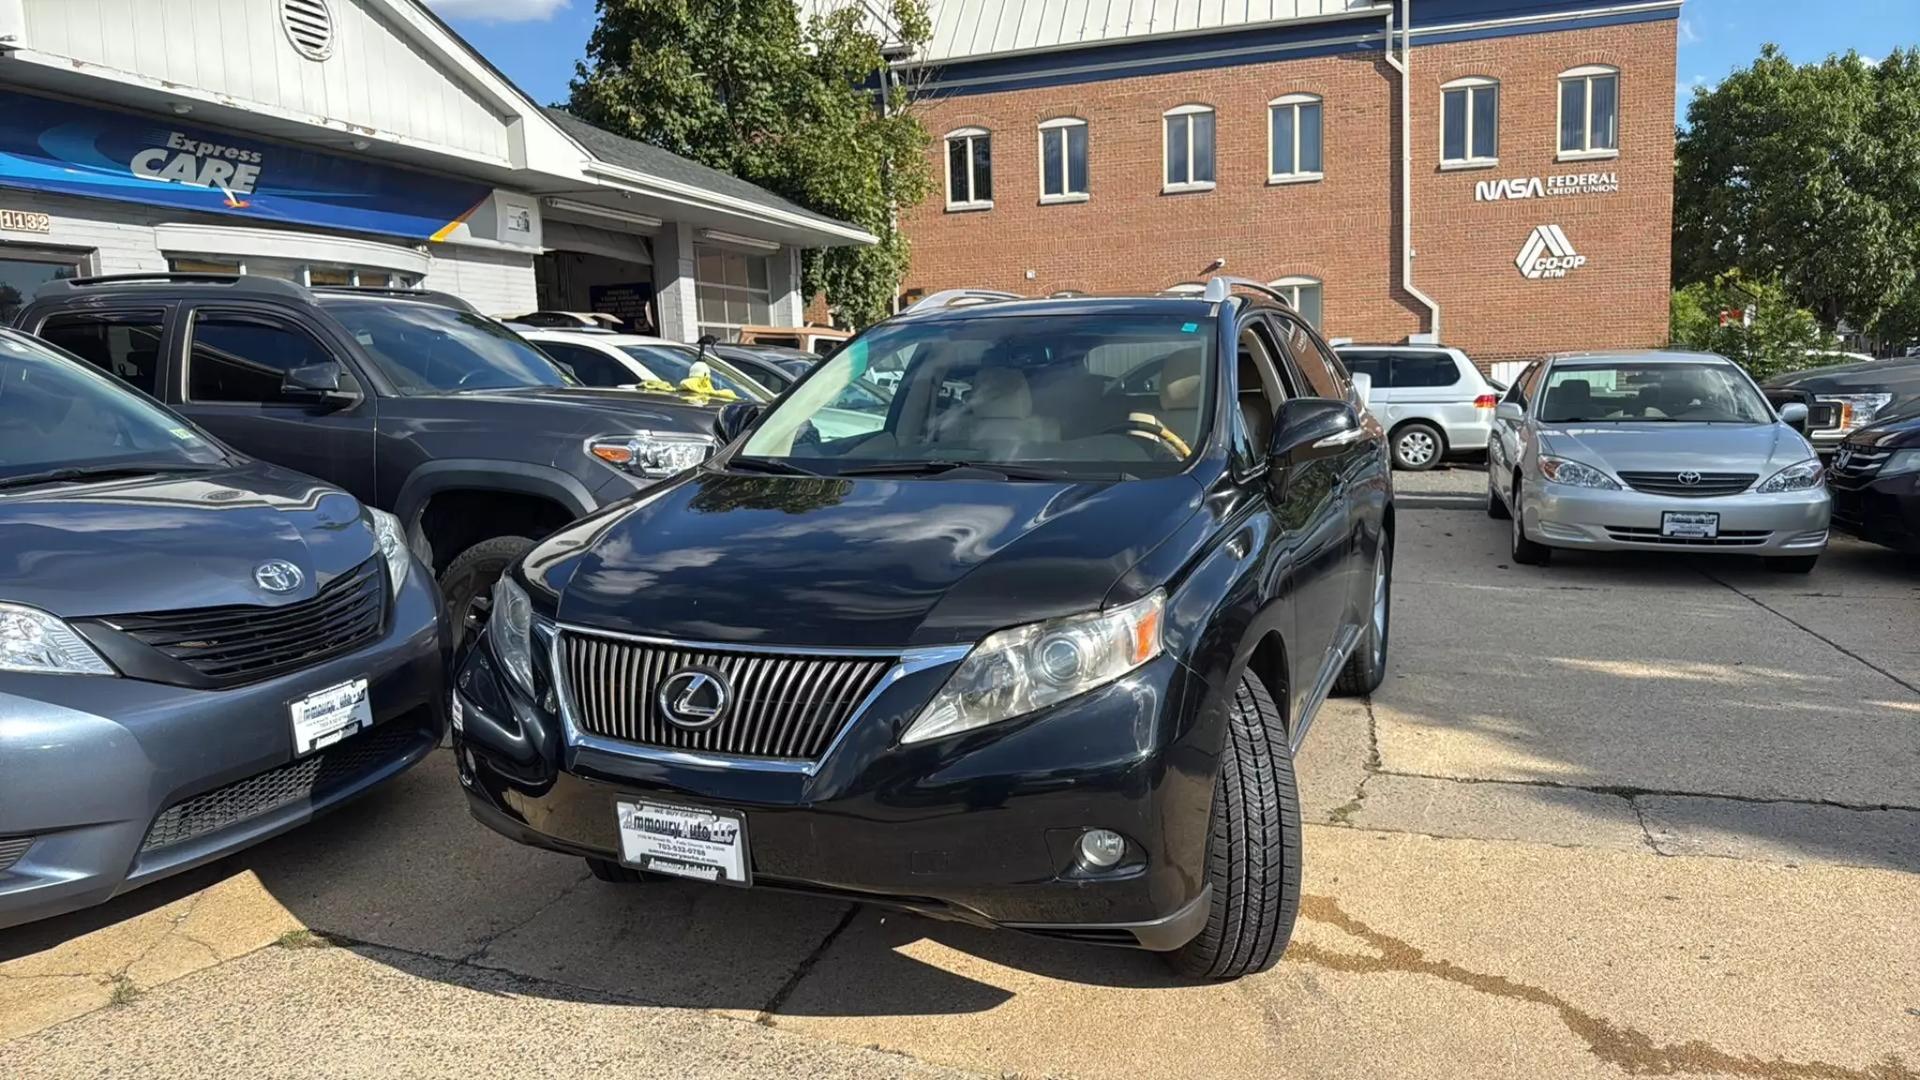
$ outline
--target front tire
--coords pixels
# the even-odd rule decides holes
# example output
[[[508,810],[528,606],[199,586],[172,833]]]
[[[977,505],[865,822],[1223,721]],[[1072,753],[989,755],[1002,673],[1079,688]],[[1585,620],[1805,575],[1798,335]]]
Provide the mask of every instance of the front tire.
[[[1394,432],[1392,439],[1392,453],[1395,467],[1405,471],[1424,471],[1432,469],[1441,460],[1445,448],[1444,437],[1438,428],[1421,421],[1410,421]]]
[[[1550,564],[1552,555],[1551,549],[1528,538],[1525,531],[1523,508],[1522,483],[1517,474],[1512,485],[1512,500],[1509,507],[1512,523],[1511,533],[1512,539],[1511,557],[1514,563],[1533,566],[1545,566]]]
[[[1797,574],[1808,574],[1814,569],[1819,557],[1819,556],[1770,557],[1765,560],[1767,568],[1775,572]]]
[[[1332,688],[1337,695],[1350,696],[1370,694],[1382,684],[1386,669],[1390,627],[1392,533],[1383,531],[1372,574],[1372,586],[1367,621],[1360,639]]]
[[[490,616],[492,588],[506,569],[533,548],[535,541],[523,536],[509,535],[490,538],[468,548],[453,560],[438,580],[453,636],[455,655],[475,638]]]
[[[1282,712],[1259,679],[1243,674],[1229,714],[1227,739],[1216,780],[1206,858],[1206,878],[1212,890],[1206,926],[1193,940],[1166,956],[1175,971],[1201,979],[1233,979],[1270,968],[1283,954],[1298,914],[1301,878],[1301,818],[1290,750]]]

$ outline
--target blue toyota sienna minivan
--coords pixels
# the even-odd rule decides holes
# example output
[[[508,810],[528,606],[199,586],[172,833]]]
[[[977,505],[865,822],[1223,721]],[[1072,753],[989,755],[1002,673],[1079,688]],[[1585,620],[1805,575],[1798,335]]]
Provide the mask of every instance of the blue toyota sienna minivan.
[[[0,928],[84,907],[280,833],[399,774],[430,752],[443,731],[446,640],[433,578],[414,561],[393,518],[309,477],[247,459],[113,378],[37,339],[0,329]]]

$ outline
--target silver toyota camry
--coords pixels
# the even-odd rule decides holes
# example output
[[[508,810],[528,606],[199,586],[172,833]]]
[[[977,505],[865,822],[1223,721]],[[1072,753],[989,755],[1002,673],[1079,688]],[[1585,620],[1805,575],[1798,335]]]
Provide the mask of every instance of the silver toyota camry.
[[[1512,558],[1520,564],[1546,565],[1554,548],[1609,550],[1684,550],[1762,556],[1777,570],[1808,573],[1826,546],[1831,505],[1821,464],[1808,440],[1792,425],[1805,423],[1806,406],[1790,403],[1777,413],[1744,370],[1724,357],[1705,353],[1645,352],[1557,356],[1537,362],[1519,376],[1497,407],[1489,451],[1487,514],[1512,521]]]

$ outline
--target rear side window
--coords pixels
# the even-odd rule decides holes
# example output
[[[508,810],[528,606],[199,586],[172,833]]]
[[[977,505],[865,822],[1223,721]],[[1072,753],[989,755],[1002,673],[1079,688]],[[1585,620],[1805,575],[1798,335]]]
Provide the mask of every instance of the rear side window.
[[[56,314],[45,320],[40,327],[39,336],[67,350],[103,371],[152,396],[160,397],[161,355],[165,317],[164,310],[155,309],[106,313]]]
[[[1392,385],[1399,388],[1431,388],[1452,386],[1460,382],[1459,369],[1451,355],[1444,353],[1402,353],[1394,355]]]
[[[289,398],[282,394],[282,381],[286,373],[294,368],[327,363],[334,359],[326,348],[301,328],[272,317],[253,314],[203,311],[194,316],[188,363],[188,396],[191,401],[209,403],[272,404],[306,404],[306,400]]]

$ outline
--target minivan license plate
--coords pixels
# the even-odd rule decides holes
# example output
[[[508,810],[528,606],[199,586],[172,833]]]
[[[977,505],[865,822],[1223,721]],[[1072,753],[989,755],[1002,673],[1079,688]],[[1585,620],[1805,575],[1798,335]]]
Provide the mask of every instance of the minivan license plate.
[[[743,819],[737,815],[702,809],[620,800],[616,804],[623,864],[645,871],[739,886],[750,885]]]
[[[301,757],[338,742],[373,724],[367,679],[361,678],[327,688],[295,701],[290,705],[295,757]]]
[[[1712,539],[1718,537],[1719,514],[1696,512],[1664,512],[1662,519],[1661,536],[1671,538]]]

